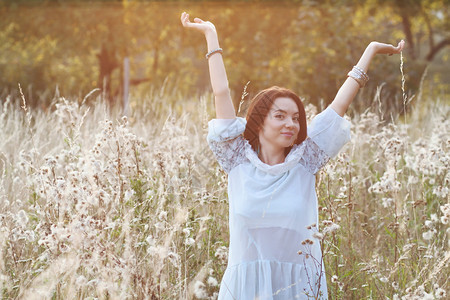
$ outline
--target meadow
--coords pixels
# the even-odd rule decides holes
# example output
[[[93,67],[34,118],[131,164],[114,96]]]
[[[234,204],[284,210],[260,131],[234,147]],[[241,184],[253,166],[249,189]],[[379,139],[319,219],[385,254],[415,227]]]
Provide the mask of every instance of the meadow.
[[[186,98],[177,91],[163,88],[138,99],[133,98],[129,115],[125,117],[119,112],[108,108],[97,90],[82,99],[67,99],[56,94],[48,110],[32,109],[27,106],[25,97],[1,99],[0,114],[0,284],[2,299],[216,299],[227,259],[228,231],[227,177],[215,161],[206,143],[207,121],[214,116],[212,95],[207,93],[200,97]],[[317,176],[317,189],[320,205],[320,232],[315,241],[322,243],[330,299],[445,299],[449,294],[449,228],[450,208],[449,197],[450,125],[448,96],[435,95],[425,88],[415,98],[405,99],[409,108],[406,115],[383,115],[377,96],[363,114],[352,113],[352,140]],[[324,108],[307,104],[307,114],[310,119]]]

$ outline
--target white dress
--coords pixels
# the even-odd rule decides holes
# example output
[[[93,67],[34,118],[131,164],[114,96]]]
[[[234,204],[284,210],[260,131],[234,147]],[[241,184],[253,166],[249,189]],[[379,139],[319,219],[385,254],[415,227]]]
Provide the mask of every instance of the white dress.
[[[350,123],[338,115],[332,108],[328,108],[316,116],[308,127],[308,137],[302,144],[294,146],[283,163],[271,166],[262,162],[243,136],[246,120],[242,118],[230,119],[214,119],[209,122],[208,142],[219,163],[228,174],[229,220],[230,237],[228,265],[222,280],[219,295],[219,300],[230,299],[248,300],[259,299],[309,299],[309,296],[320,295],[320,299],[327,299],[327,290],[320,246],[317,239],[311,236],[318,228],[306,229],[313,224],[318,224],[318,207],[315,189],[315,173],[350,140]]]

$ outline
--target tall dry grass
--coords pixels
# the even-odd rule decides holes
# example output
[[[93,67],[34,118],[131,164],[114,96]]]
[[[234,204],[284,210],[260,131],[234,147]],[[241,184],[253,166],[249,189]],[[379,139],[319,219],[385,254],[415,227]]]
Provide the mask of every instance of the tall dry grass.
[[[225,173],[219,169],[205,141],[207,121],[213,116],[211,96],[206,95],[197,99],[185,99],[174,91],[161,90],[154,92],[139,103],[133,102],[132,111],[128,117],[109,111],[99,99],[92,107],[56,96],[52,109],[46,112],[25,110],[21,99],[3,99],[0,110],[0,284],[3,299],[216,299],[222,274],[226,266],[228,239],[228,211]],[[449,166],[450,128],[448,99],[424,98],[405,117],[383,116],[378,113],[376,98],[372,108],[352,119],[352,140],[339,155],[319,173],[317,180],[322,235],[315,236],[322,243],[330,297],[334,299],[424,299],[445,298],[449,288]],[[311,117],[318,109],[308,104],[307,109]]]

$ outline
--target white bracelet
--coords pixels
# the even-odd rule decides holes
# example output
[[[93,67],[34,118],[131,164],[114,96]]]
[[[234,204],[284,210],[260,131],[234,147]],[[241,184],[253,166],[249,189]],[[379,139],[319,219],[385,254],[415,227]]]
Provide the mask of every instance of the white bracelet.
[[[206,59],[209,59],[209,57],[216,53],[223,53],[223,49],[222,48],[219,48],[212,50],[205,55]]]

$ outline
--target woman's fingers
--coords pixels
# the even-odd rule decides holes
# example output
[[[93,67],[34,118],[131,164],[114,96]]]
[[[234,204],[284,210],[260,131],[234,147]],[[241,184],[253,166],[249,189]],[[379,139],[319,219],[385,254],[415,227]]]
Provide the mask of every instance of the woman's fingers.
[[[403,40],[402,39],[399,43],[397,49],[398,47],[398,52],[401,52],[403,49],[405,45],[405,41]]]
[[[397,44],[399,45],[395,46],[391,45],[391,48],[390,53],[387,54],[390,56],[394,54],[398,54],[403,50],[405,43],[405,42],[406,41],[402,40]]]
[[[206,22],[199,18],[195,18],[193,24],[189,19],[189,14],[185,12],[184,11],[181,15],[181,22],[184,27],[192,27],[197,28],[197,25],[195,24],[201,24],[206,23]]]
[[[183,12],[181,16],[181,23],[182,23],[184,27],[188,27],[191,22],[190,22],[189,18],[189,14],[185,12]]]

